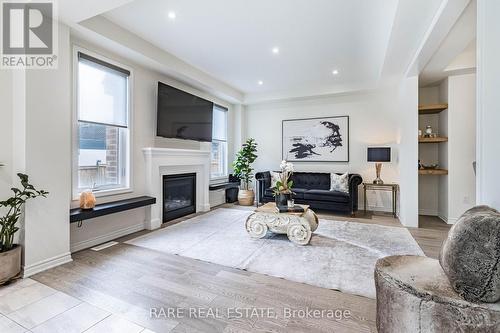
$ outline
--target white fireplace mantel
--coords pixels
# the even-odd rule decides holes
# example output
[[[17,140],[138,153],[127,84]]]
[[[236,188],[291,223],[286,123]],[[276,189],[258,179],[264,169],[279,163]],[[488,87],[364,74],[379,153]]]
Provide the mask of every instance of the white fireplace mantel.
[[[189,173],[196,173],[196,212],[207,211],[210,209],[209,198],[210,156],[210,151],[184,149],[162,148],[143,148],[142,150],[145,157],[146,167],[146,187],[148,195],[156,198],[156,204],[151,206],[149,215],[146,219],[146,228],[150,230],[156,229],[160,227],[163,221],[162,215],[163,195],[163,175],[167,175]]]

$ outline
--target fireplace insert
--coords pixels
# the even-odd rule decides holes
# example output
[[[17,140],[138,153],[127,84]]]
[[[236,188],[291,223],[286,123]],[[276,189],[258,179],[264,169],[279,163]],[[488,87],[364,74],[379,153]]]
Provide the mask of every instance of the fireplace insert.
[[[187,174],[167,175],[163,175],[163,223],[192,213],[196,212],[196,173],[191,173]]]

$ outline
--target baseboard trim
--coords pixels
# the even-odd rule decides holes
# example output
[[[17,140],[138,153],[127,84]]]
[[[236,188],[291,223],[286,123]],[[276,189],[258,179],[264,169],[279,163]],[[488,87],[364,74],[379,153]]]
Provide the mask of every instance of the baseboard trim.
[[[367,211],[383,212],[392,213],[392,208],[390,207],[372,206],[368,205],[367,207]],[[364,205],[358,205],[358,210],[363,210]]]
[[[70,252],[63,254],[32,264],[28,266],[23,266],[23,277],[25,278],[49,269],[72,261],[71,254]]]
[[[452,218],[446,217],[442,215],[438,215],[438,217],[446,223],[451,225],[456,223],[458,219],[459,218]]]
[[[160,228],[162,223],[162,220],[158,218],[156,218],[154,219],[146,220],[144,225],[146,230],[154,230]]]
[[[145,229],[144,227],[144,223],[139,223],[141,224],[136,224],[128,227],[113,231],[113,232],[95,237],[87,240],[74,243],[70,245],[70,249],[71,253],[75,252],[95,246],[104,243],[108,242],[117,238],[125,236],[132,233],[140,231]]]
[[[210,211],[210,203],[206,204],[203,204],[197,205],[197,212],[206,212]]]

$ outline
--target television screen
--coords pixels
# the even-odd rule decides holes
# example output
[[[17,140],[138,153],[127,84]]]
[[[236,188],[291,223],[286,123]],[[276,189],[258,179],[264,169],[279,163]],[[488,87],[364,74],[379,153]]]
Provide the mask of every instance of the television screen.
[[[158,81],[157,118],[157,136],[172,138],[186,139],[209,142],[212,141],[212,124],[213,102],[206,100],[162,83]]]

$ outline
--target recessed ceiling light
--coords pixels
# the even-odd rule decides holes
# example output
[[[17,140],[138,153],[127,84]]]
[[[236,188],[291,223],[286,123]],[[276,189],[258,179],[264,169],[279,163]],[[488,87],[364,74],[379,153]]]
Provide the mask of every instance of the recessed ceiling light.
[[[340,72],[336,69],[332,71],[333,76],[334,75],[338,75],[339,73]]]
[[[176,17],[176,13],[173,11],[169,11],[168,14],[168,18],[172,20],[174,20]]]
[[[279,54],[279,50],[280,51],[278,47],[273,47],[272,49],[272,53],[275,54]]]
[[[264,82],[260,80],[256,83],[258,83],[258,85],[263,85]]]

